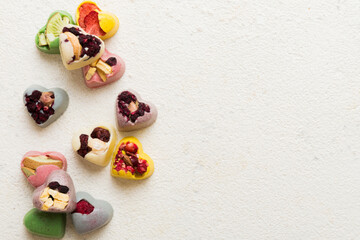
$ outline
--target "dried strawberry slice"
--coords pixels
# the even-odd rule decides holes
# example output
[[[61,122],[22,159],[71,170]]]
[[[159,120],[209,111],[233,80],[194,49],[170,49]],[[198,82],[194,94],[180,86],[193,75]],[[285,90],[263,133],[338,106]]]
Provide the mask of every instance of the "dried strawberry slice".
[[[80,27],[85,28],[85,25],[84,20],[87,15],[91,12],[95,10],[100,10],[95,4],[91,3],[86,3],[82,4],[78,11],[79,11],[79,17],[78,22]]]
[[[98,36],[102,36],[106,34],[100,27],[98,16],[98,12],[94,11],[91,11],[84,19],[84,23],[85,27],[84,29],[87,33],[92,34]]]

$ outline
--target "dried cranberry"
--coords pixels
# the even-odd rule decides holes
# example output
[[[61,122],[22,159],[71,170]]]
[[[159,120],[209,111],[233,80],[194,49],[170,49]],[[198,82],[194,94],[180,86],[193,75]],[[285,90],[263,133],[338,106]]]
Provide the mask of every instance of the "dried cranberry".
[[[42,102],[38,102],[36,105],[36,110],[39,111],[44,107],[42,106],[44,106]]]
[[[138,117],[146,115],[145,114],[145,112],[150,112],[150,108],[147,104],[140,102],[138,102],[136,96],[128,91],[123,91],[118,97],[118,107],[119,113],[123,114],[121,115],[127,118],[127,122],[129,120],[134,123],[137,119]],[[138,106],[136,111],[132,112],[130,112],[129,107],[130,102],[138,103]]]
[[[126,144],[125,143],[121,143],[120,147],[119,148],[119,152],[120,152],[125,149]]]
[[[65,194],[69,191],[69,188],[66,186],[61,185],[61,186],[58,187],[58,191]]]
[[[150,112],[150,108],[149,105],[146,105],[144,108],[145,113],[146,112]]]
[[[139,115],[139,116],[143,116],[145,113],[143,109],[138,109],[137,111]]]
[[[136,167],[137,166],[139,162],[138,163],[138,158],[133,156],[130,156],[130,160],[131,160],[133,166]]]
[[[89,214],[93,212],[94,208],[94,206],[84,199],[82,199],[78,202],[77,203],[76,208],[74,212],[73,213]]]
[[[31,113],[35,111],[36,109],[36,104],[33,102],[28,102],[26,105],[29,113]]]
[[[64,27],[62,31],[63,33],[66,32],[70,32],[76,36],[78,36],[82,33],[80,33],[78,28],[72,27],[70,28]]]
[[[147,171],[147,167],[146,162],[144,159],[143,162],[138,164],[137,169],[136,167],[136,171],[140,174],[142,174],[146,172]]]
[[[134,123],[137,119],[139,116],[138,112],[135,112],[131,114],[130,118],[131,122],[133,122]]]
[[[110,139],[110,132],[106,129],[100,127],[96,127],[98,128],[95,128],[91,134],[92,139],[93,138],[97,138],[104,142],[108,142]]]
[[[56,112],[55,111],[52,107],[49,107],[47,111],[48,113],[48,114],[52,115]]]
[[[60,185],[57,181],[52,181],[54,182],[50,182],[48,185],[48,187],[54,190],[58,188]]]
[[[127,104],[130,104],[131,101],[137,101],[137,100],[136,96],[128,91],[124,91],[119,95],[118,99],[123,101]]]
[[[92,150],[92,148],[88,146],[88,138],[89,136],[85,134],[81,134],[79,138],[80,138],[80,143],[81,145],[79,150],[77,150],[77,152],[80,156],[85,157],[86,154]]]
[[[133,174],[135,171],[135,170],[132,166],[128,166],[127,165],[126,170],[129,171]]]
[[[101,42],[98,38],[97,38],[91,35],[86,35],[82,34],[78,36],[79,42],[82,47],[82,51],[80,57],[83,57],[85,54],[90,57],[94,57],[100,51],[101,47],[100,48]]]
[[[38,91],[39,90],[34,90],[30,96],[29,97],[31,100],[36,101],[40,99],[42,92]]]
[[[107,59],[105,63],[106,63],[111,66],[113,66],[117,64],[117,59],[115,57],[111,57]]]
[[[39,113],[39,115],[38,120],[42,123],[43,123],[48,120],[49,117],[50,116],[42,113]]]
[[[35,112],[31,114],[32,118],[35,120],[37,120],[39,115],[39,113]]]

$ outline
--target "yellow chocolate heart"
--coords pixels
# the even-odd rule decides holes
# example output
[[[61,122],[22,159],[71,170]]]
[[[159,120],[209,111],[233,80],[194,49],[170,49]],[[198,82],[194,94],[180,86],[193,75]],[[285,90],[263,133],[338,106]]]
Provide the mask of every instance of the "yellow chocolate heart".
[[[113,154],[111,165],[111,174],[113,177],[117,177],[126,179],[139,180],[145,179],[149,177],[153,174],[154,170],[154,163],[152,159],[143,151],[142,145],[139,140],[134,137],[125,137],[117,145]],[[146,172],[142,173],[141,175],[135,172],[134,174],[129,171],[121,170],[117,171],[115,163],[117,154],[122,143],[126,144],[128,142],[133,143],[137,145],[138,148],[137,153],[139,155],[139,159],[141,159],[146,160],[148,164]]]

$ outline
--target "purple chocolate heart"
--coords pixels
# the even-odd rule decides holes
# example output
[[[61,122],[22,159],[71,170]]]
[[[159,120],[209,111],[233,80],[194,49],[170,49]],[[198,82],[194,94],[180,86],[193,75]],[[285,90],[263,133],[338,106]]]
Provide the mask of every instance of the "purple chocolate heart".
[[[51,212],[72,212],[76,207],[76,197],[75,190],[72,179],[65,171],[61,170],[55,170],[48,176],[44,184],[40,186],[34,191],[33,196],[33,205],[37,208],[42,211]]]
[[[116,108],[117,126],[120,131],[126,131],[124,132],[136,130],[147,127],[154,123],[157,117],[157,109],[152,103],[142,100],[139,94],[132,90],[127,90],[120,93],[117,98],[116,103]]]

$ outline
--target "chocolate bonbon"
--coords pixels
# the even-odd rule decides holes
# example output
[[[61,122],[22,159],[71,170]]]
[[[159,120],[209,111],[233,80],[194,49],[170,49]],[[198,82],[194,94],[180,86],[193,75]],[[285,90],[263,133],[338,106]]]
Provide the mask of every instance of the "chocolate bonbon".
[[[132,90],[128,90],[121,92],[118,96],[116,100],[116,114],[117,126],[120,131],[131,131],[136,130],[147,127],[154,123],[157,117],[157,110],[155,106],[151,103],[147,101],[142,100],[139,94]]]
[[[111,205],[106,201],[93,198],[91,195],[85,192],[76,192],[77,207],[71,215],[72,219],[75,229],[79,234],[83,234],[91,232],[104,226],[112,219],[113,213],[113,209]]]
[[[65,171],[61,170],[55,170],[48,176],[44,184],[40,186],[34,191],[33,196],[33,205],[38,209],[42,211],[53,212],[61,212],[65,213],[68,212],[72,212],[76,207],[76,200],[75,189],[71,178]]]
[[[21,169],[23,173],[26,177],[29,182],[32,186],[37,187],[43,184],[48,176],[52,171],[61,169],[66,171],[67,167],[67,162],[65,157],[61,153],[55,152],[48,152],[28,151],[23,157],[21,163]]]
[[[82,68],[83,74],[85,81],[86,86],[90,88],[95,88],[103,86],[109,84],[118,80],[122,77],[125,71],[125,64],[123,60],[119,56],[109,52],[107,49],[104,53],[99,60],[89,65]]]
[[[105,45],[103,41],[98,37],[87,33],[80,27],[76,25],[67,25],[62,29],[62,33],[59,35],[60,41],[60,52],[63,64],[68,70],[72,70],[80,68],[90,64],[96,61],[101,57],[105,50]]]
[[[87,32],[95,35],[99,37],[104,40],[113,36],[117,31],[119,27],[119,21],[117,17],[113,14],[109,12],[103,11],[93,2],[89,1],[83,1],[78,7],[76,13],[76,18],[77,24],[81,27]]]
[[[23,220],[24,224],[28,231],[33,234],[38,235],[43,237],[56,238],[61,238],[65,235],[66,219],[66,213],[57,213],[57,214],[46,212],[41,211],[35,208],[33,208],[25,215]]]
[[[36,46],[40,51],[51,54],[60,54],[59,47],[59,35],[61,32],[63,27],[68,24],[75,24],[70,14],[66,11],[58,10],[51,13],[46,25],[39,30],[35,37],[35,42]]]
[[[25,105],[29,114],[33,119],[37,125],[41,127],[45,127],[49,125],[53,122],[64,113],[67,108],[69,103],[69,99],[68,95],[64,89],[58,88],[53,88],[47,89],[41,86],[37,85],[32,85],[24,92],[23,99]]]
[[[117,140],[117,135],[113,126],[107,124],[101,125],[102,124],[90,127],[81,130],[75,133],[72,141],[72,145],[73,149],[78,155],[82,157],[86,160],[103,167],[107,165],[111,159],[112,154]]]
[[[134,137],[126,137],[119,142],[115,149],[112,160],[111,165],[111,176],[122,178],[134,180],[140,180],[145,179],[149,177],[153,174],[154,170],[154,164],[152,159],[143,151],[142,146],[139,140]]]

